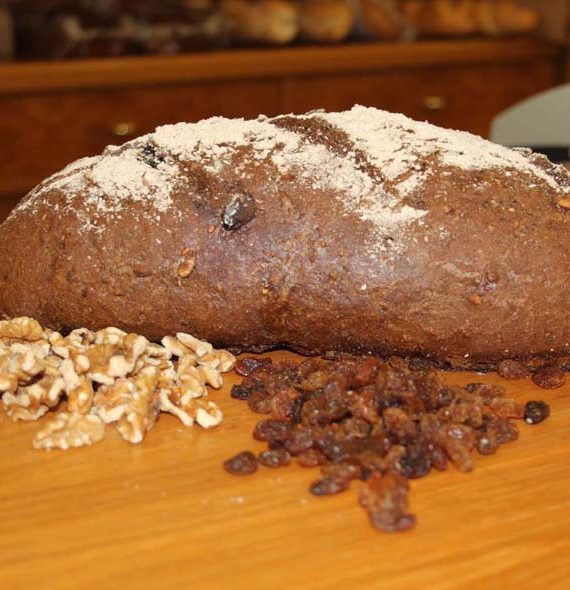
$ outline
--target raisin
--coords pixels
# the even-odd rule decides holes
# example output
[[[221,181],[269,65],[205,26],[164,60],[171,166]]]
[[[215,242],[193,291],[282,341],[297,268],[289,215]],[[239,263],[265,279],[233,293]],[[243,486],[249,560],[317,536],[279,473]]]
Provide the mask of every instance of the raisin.
[[[438,445],[431,442],[427,445],[430,453],[430,458],[432,466],[439,471],[443,471],[447,469],[447,456],[444,450]]]
[[[361,390],[358,393],[352,400],[349,407],[353,417],[362,418],[371,424],[375,424],[380,421],[377,393],[374,387],[366,387]]]
[[[438,433],[448,439],[458,440],[470,449],[473,448],[475,440],[475,431],[469,426],[461,424],[449,424],[441,427]]]
[[[415,526],[415,517],[407,511],[409,485],[403,476],[393,473],[383,475],[374,471],[363,485],[360,494],[360,503],[367,511],[374,527],[387,532],[405,531]]]
[[[556,366],[550,365],[540,369],[532,375],[532,380],[535,384],[544,389],[555,389],[563,386],[566,382],[566,377],[564,372]]]
[[[361,418],[354,417],[344,420],[342,424],[343,430],[346,434],[347,438],[351,439],[354,438],[365,438],[370,435],[372,428],[368,421]]]
[[[322,406],[320,411],[321,415],[321,422],[333,422],[341,419],[348,413],[349,409],[346,390],[336,381],[331,381],[323,388]]]
[[[292,423],[297,424],[302,421],[302,413],[303,407],[305,400],[304,395],[301,395],[295,399],[292,405],[290,412],[290,419]]]
[[[344,480],[348,481],[361,478],[362,474],[362,466],[355,462],[345,462],[347,463],[330,464],[326,465],[321,468],[321,472],[324,477],[339,481]]]
[[[450,387],[443,387],[437,391],[436,402],[434,409],[440,408],[448,406],[452,403],[456,396],[457,392],[454,388]]]
[[[469,472],[473,470],[474,464],[469,448],[460,441],[452,439],[446,439],[443,445],[446,453],[448,457],[460,472]]]
[[[500,445],[499,441],[492,431],[486,430],[481,432],[476,442],[476,448],[480,454],[486,455],[490,455],[495,453],[498,449]]]
[[[527,423],[532,425],[540,423],[550,416],[550,408],[548,404],[543,401],[529,401],[525,404],[524,413],[524,419]]]
[[[386,431],[390,438],[396,442],[415,438],[417,434],[417,425],[408,416],[405,412],[397,408],[389,408],[383,412],[383,419]]]
[[[502,377],[509,380],[515,380],[522,379],[526,378],[530,376],[530,372],[528,368],[520,362],[513,360],[508,360],[508,359],[500,362],[498,366],[498,374]]]
[[[278,449],[274,450],[269,450],[261,452],[258,456],[258,462],[263,465],[270,468],[276,468],[286,466],[290,464],[291,455],[284,449]]]
[[[349,487],[349,480],[339,480],[329,477],[324,477],[315,481],[310,487],[310,492],[314,495],[318,496],[325,495],[330,495],[346,491]]]
[[[140,159],[152,168],[157,169],[161,163],[165,162],[165,157],[159,153],[158,146],[152,143],[148,143],[143,146],[140,152]]]
[[[229,473],[236,475],[246,475],[254,473],[257,469],[257,460],[254,454],[249,451],[243,451],[224,462],[224,469]]]
[[[523,361],[525,366],[532,372],[534,372],[543,367],[548,363],[544,358],[533,357],[533,358],[526,359]]]
[[[329,374],[324,370],[316,370],[311,372],[304,375],[304,378],[300,384],[299,387],[302,391],[311,392],[317,391],[323,389],[327,382],[329,378]]]
[[[315,449],[309,449],[297,455],[296,459],[298,464],[302,467],[315,467],[324,464],[327,460],[325,455],[321,452]]]
[[[249,408],[255,413],[263,414],[267,414],[271,413],[272,405],[272,399],[268,392],[264,391],[253,391],[247,399]]]
[[[301,422],[306,425],[318,425],[322,419],[321,412],[323,408],[322,394],[318,396],[313,396],[306,400],[301,411]]]
[[[496,398],[488,401],[487,405],[498,418],[511,418],[522,419],[525,411],[523,405],[510,398]]]
[[[351,457],[357,450],[352,441],[337,441],[333,439],[331,440],[326,440],[319,444],[320,449],[331,462],[341,462]]]
[[[483,411],[482,404],[475,399],[457,397],[449,407],[440,409],[437,415],[443,417],[445,416],[454,423],[462,423],[470,426],[477,427],[481,426],[483,421]],[[498,399],[503,402],[503,397]]]
[[[355,373],[351,385],[354,388],[360,388],[364,386],[373,384],[375,382],[376,376],[381,365],[381,363],[378,359],[372,358],[368,358],[357,365]]]
[[[431,457],[429,451],[425,445],[419,444],[413,444],[405,448],[405,453],[399,461],[400,469],[403,475],[409,479],[414,479],[423,477],[430,472],[432,465]]]
[[[475,446],[477,437],[475,431],[471,428],[465,425],[457,424],[449,424],[441,427],[436,436],[437,443],[444,449],[448,457],[455,466],[462,472],[469,472],[475,467],[471,456],[471,451]]]
[[[477,393],[478,389],[479,389],[483,386],[485,386],[486,385],[482,383],[478,383],[474,382],[475,383],[470,383],[465,386],[464,389],[469,393]]]
[[[517,440],[519,434],[516,425],[511,420],[505,419],[492,419],[488,426],[488,431],[495,436],[500,444],[505,444]]]
[[[246,379],[231,392],[233,397],[246,400],[253,411],[272,415],[270,419],[260,420],[252,433],[255,439],[265,442],[268,448],[256,458],[250,453],[243,453],[226,463],[226,469],[244,473],[260,464],[273,468],[288,465],[294,455],[299,465],[305,467],[321,466],[321,477],[311,485],[311,492],[316,495],[328,495],[346,490],[354,479],[364,480],[360,500],[375,527],[389,531],[405,530],[414,526],[415,518],[407,509],[409,480],[426,476],[432,469],[445,470],[450,462],[463,472],[474,468],[473,451],[486,455],[494,454],[501,445],[516,440],[519,432],[514,420],[524,418],[533,424],[543,420],[550,412],[544,402],[530,402],[525,406],[506,396],[505,387],[475,382],[465,387],[445,385],[439,375],[432,371],[414,372],[407,361],[393,357],[387,362],[369,358],[362,359],[338,357],[334,360],[308,359],[300,364],[282,362],[271,365],[258,359],[244,359],[238,369]],[[523,374],[526,367],[504,361],[501,370],[505,375]],[[557,367],[547,367],[547,376],[557,371]]]
[[[252,196],[246,193],[238,193],[230,198],[222,213],[222,225],[225,230],[236,230],[244,226],[253,220],[256,215],[256,208],[255,201]]]
[[[483,383],[471,383],[464,388],[467,392],[478,396],[484,399],[490,399],[504,396],[506,391],[504,387],[500,386],[487,384]]]
[[[314,442],[311,434],[308,430],[302,429],[300,430],[295,430],[290,432],[285,442],[286,449],[293,455],[297,455],[311,448]]]
[[[442,422],[436,414],[429,413],[422,416],[419,421],[420,432],[429,436],[434,435],[438,432],[442,425]]]
[[[233,399],[244,400],[248,400],[252,392],[251,388],[244,387],[242,383],[242,385],[233,385],[231,392],[231,396]]]
[[[272,366],[272,360],[269,358],[262,358],[246,357],[238,361],[234,369],[236,373],[242,376],[247,377],[256,371],[260,369],[267,370]]]
[[[300,394],[294,387],[286,386],[279,390],[271,399],[271,414],[275,419],[284,420],[291,419],[296,409],[296,402]]]
[[[264,420],[257,423],[254,429],[253,438],[259,441],[277,441],[281,442],[286,440],[291,430],[291,426],[289,422],[282,420],[275,420],[267,419],[269,420]]]

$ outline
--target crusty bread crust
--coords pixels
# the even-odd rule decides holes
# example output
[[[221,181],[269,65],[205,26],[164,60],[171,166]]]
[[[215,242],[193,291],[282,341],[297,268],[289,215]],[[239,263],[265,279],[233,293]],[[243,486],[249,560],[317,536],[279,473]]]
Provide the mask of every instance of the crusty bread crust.
[[[503,358],[558,355],[570,353],[570,322],[566,313],[570,275],[570,212],[559,204],[570,188],[570,175],[541,156],[500,147],[468,134],[445,130],[373,109],[358,107],[345,113],[317,113],[251,121],[217,119],[165,127],[119,148],[108,148],[103,156],[81,160],[45,182],[27,196],[0,229],[0,309],[6,316],[29,315],[56,329],[84,326],[94,329],[112,325],[154,338],[184,330],[220,346],[256,351],[282,346],[313,353],[336,351],[425,356],[459,366],[494,363]]]

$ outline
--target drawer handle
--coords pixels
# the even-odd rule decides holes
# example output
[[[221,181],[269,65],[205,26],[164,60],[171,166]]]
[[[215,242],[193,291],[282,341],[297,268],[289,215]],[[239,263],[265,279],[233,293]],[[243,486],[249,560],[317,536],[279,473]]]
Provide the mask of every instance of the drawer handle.
[[[136,123],[132,122],[121,122],[114,125],[111,130],[112,135],[116,137],[124,137],[132,135],[136,133],[138,127],[137,127]]]
[[[428,96],[424,98],[423,104],[426,109],[430,111],[440,111],[444,110],[447,106],[447,99],[443,96]]]

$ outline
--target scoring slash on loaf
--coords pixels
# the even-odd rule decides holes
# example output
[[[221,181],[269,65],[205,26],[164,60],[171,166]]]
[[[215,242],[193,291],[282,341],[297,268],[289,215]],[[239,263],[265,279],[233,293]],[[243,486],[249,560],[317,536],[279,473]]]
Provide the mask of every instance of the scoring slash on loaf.
[[[491,366],[505,358],[566,355],[570,350],[570,322],[566,318],[567,286],[570,280],[570,174],[531,151],[507,149],[464,132],[443,129],[371,108],[356,107],[343,113],[317,112],[251,120],[214,118],[196,123],[166,126],[122,146],[107,148],[103,155],[77,161],[41,184],[23,200],[0,229],[1,310],[6,316],[31,315],[53,329],[86,326],[94,330],[111,325],[155,339],[169,333],[189,332],[218,346],[257,351],[283,345],[309,353],[341,351],[424,356],[443,364],[468,367]]]

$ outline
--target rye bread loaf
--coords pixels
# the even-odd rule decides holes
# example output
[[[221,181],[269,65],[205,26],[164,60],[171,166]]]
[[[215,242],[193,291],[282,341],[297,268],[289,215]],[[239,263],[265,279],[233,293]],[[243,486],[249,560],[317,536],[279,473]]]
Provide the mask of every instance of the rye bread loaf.
[[[570,352],[570,322],[566,317],[570,277],[570,248],[569,173],[538,154],[501,147],[469,134],[439,128],[371,108],[357,107],[342,113],[314,113],[248,121],[216,118],[196,123],[161,127],[154,133],[74,163],[41,184],[23,200],[0,229],[0,311],[7,316],[30,315],[56,330],[84,326],[94,329],[112,325],[155,338],[184,330],[220,346],[256,351],[282,346],[312,353],[343,351],[424,356],[459,366],[479,366],[506,358],[561,355]]]

